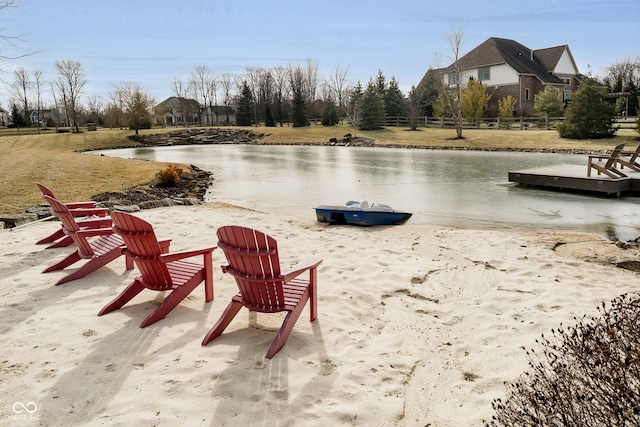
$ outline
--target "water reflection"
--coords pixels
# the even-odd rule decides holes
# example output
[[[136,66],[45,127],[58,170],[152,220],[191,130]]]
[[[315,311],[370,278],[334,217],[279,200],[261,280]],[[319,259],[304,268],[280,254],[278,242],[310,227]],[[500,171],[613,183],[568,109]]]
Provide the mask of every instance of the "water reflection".
[[[640,200],[636,197],[611,198],[520,187],[507,182],[507,171],[556,164],[584,164],[586,169],[586,155],[572,155],[459,151],[445,151],[336,147],[225,145],[207,145],[109,150],[99,152],[106,155],[191,164],[214,172],[215,182],[208,194],[208,198],[237,204],[259,210],[304,217],[313,217],[312,207],[319,204],[339,204],[351,199],[381,202],[414,213],[411,222],[458,226],[472,226],[541,229],[563,229],[594,232],[606,235],[609,228],[614,230],[622,241],[640,236],[637,216]]]

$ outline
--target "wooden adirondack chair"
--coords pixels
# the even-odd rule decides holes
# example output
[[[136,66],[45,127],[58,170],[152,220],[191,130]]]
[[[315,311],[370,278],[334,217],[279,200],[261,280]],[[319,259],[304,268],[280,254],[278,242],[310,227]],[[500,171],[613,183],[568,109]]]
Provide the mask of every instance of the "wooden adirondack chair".
[[[78,224],[80,228],[98,228],[105,226],[105,222],[91,222],[96,218],[104,218],[108,212],[108,208],[95,208],[96,201],[86,201],[84,202],[74,202],[65,204],[71,214],[75,217],[88,217],[91,219],[79,220]],[[41,244],[54,243],[45,249],[65,247],[73,243],[73,239],[65,235],[62,227],[48,236],[39,240],[36,244]],[[36,184],[40,190],[43,198],[46,196],[56,199],[52,191],[43,184],[36,182]],[[106,228],[111,226],[110,220]]]
[[[57,285],[81,278],[109,263],[124,254],[124,242],[119,236],[114,235],[111,227],[89,228],[80,228],[67,207],[56,199],[46,195],[44,197],[51,206],[51,213],[60,220],[65,234],[70,237],[77,246],[76,250],[61,261],[45,269],[42,273],[61,270],[83,259],[89,260],[82,267],[59,280],[56,284]],[[127,269],[133,269],[133,261],[127,257],[126,264]],[[109,217],[101,221],[112,221]]]
[[[310,300],[310,322],[317,318],[317,296],[316,292],[317,268],[323,260],[317,257],[312,257],[299,263],[288,272],[281,274],[277,245],[273,238],[259,231],[239,226],[225,226],[216,231],[219,239],[218,245],[224,252],[229,265],[222,267],[223,271],[234,276],[240,292],[233,298],[218,321],[205,336],[201,345],[205,345],[222,334],[225,329],[243,306],[252,311],[265,313],[288,312],[279,331],[266,354],[266,358],[272,358],[284,345],[307,301]],[[303,280],[296,277],[307,271],[309,272],[309,280]]]
[[[598,175],[603,174],[615,179],[627,177],[628,176],[615,168],[619,160],[622,151],[626,143],[622,143],[615,147],[611,154],[609,156],[593,155],[588,155],[588,167],[587,176],[591,177],[591,168],[596,169]]]
[[[622,151],[620,156],[617,161],[621,165],[621,169],[625,169],[623,168],[626,167],[640,173],[640,163],[638,163],[637,159],[640,154],[640,143],[634,151]]]
[[[135,216],[121,212],[113,212],[114,232],[121,236],[126,245],[126,254],[133,258],[141,274],[123,292],[100,311],[99,316],[120,308],[143,290],[148,289],[155,291],[171,291],[160,306],[146,318],[139,327],[143,328],[163,318],[203,281],[205,286],[205,299],[208,303],[213,297],[212,253],[215,247],[171,253],[167,253],[157,239],[151,224]],[[203,255],[203,263],[192,263],[183,259]]]

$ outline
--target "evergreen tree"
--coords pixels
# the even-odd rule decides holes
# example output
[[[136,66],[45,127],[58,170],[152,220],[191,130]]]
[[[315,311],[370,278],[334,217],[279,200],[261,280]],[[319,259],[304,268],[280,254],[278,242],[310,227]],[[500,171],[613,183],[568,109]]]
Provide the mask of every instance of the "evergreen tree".
[[[268,127],[275,127],[276,125],[275,121],[273,117],[272,111],[269,104],[265,102],[265,126]]]
[[[603,100],[606,94],[605,88],[598,85],[592,78],[586,78],[582,83],[579,89],[573,93],[569,103],[565,112],[565,121],[556,127],[561,137],[574,139],[605,138],[614,136],[617,129],[615,125],[614,114],[614,106],[607,103]]]
[[[432,117],[437,115],[434,112],[434,104],[438,102],[439,96],[439,89],[442,85],[437,78],[438,74],[431,69],[429,69],[426,74],[424,79],[420,83],[417,88],[421,94],[422,99],[420,103],[422,107],[422,115]]]
[[[336,107],[330,97],[325,106],[323,114],[322,124],[325,126],[332,126],[337,125],[338,121],[338,116],[336,111]]]
[[[358,113],[359,105],[361,101],[363,96],[362,84],[358,81],[349,96],[349,105],[345,111],[352,125],[356,130],[359,125],[359,118]]]
[[[392,76],[386,91],[384,94],[384,100],[386,115],[394,117],[397,116],[404,116],[406,113],[406,101],[404,96],[401,90],[400,90],[398,81]]]
[[[11,119],[12,123],[12,127],[16,127],[16,128],[29,126],[28,125],[27,120],[20,112],[18,106],[14,103],[12,106]]]
[[[240,96],[238,100],[236,115],[236,124],[239,126],[250,126],[252,123],[253,111],[252,107],[253,103],[253,98],[251,90],[248,85],[246,81],[243,81],[241,92]]]
[[[550,85],[546,85],[545,90],[534,96],[534,109],[539,116],[548,117],[558,117],[562,116],[564,104],[561,93],[558,89]]]
[[[415,86],[412,86],[408,94],[408,98],[406,102],[406,108],[410,129],[413,131],[417,130],[418,120],[422,113],[422,102],[424,98],[421,90]]]
[[[292,104],[292,121],[294,127],[299,127],[308,126],[309,124],[306,111],[306,105],[303,94],[301,89],[297,89],[299,90],[294,90]]]
[[[484,110],[487,103],[491,99],[492,95],[487,94],[486,90],[487,86],[480,81],[475,79],[469,79],[468,83],[461,95],[461,104],[463,117],[470,119],[480,119],[484,114]]]
[[[373,81],[370,81],[363,95],[358,107],[359,128],[365,130],[378,129],[383,127],[385,123],[385,113],[384,100],[382,96],[378,91],[376,86]]]
[[[382,96],[384,96],[387,90],[387,86],[386,79],[382,71],[382,70],[379,69],[376,77],[375,86],[376,91]]]

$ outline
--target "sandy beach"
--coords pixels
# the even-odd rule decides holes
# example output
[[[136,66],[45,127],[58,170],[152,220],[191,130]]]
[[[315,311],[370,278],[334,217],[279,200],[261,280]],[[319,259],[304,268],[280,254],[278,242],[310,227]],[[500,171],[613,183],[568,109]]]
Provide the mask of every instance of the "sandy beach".
[[[309,323],[307,306],[283,349],[271,361],[264,356],[282,321],[282,315],[251,314],[243,309],[222,336],[203,348],[201,341],[237,290],[234,280],[219,269],[226,262],[219,248],[213,255],[215,300],[206,304],[201,285],[163,320],[141,330],[139,324],[166,296],[145,290],[122,309],[98,318],[97,313],[137,275],[136,270],[126,271],[123,258],[82,279],[58,286],[52,285],[67,272],[41,274],[42,270],[72,252],[72,247],[46,250],[34,243],[60,226],[54,220],[0,232],[0,255],[2,344],[0,408],[3,425],[118,426],[476,426],[492,416],[491,400],[504,395],[504,381],[516,379],[528,366],[522,347],[533,348],[540,335],[578,316],[597,313],[596,306],[626,292],[638,291],[639,273],[616,267],[615,262],[638,259],[638,249],[622,249],[597,235],[550,232],[525,233],[449,228],[408,223],[402,226],[362,228],[317,223],[312,213],[306,218],[277,216],[216,203],[140,211],[137,215],[153,224],[159,238],[172,238],[172,251],[216,245],[216,228],[234,224],[258,228],[277,239],[283,270],[312,254],[324,258],[318,272],[318,321]]]

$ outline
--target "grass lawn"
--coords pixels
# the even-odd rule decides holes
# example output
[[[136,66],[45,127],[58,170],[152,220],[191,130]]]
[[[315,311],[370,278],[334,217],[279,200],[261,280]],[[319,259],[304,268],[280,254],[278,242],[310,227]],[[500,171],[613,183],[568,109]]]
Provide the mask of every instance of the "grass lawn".
[[[136,143],[128,139],[134,131],[100,129],[96,132],[70,133],[57,133],[11,136],[0,134],[0,213],[19,213],[30,207],[42,202],[35,182],[41,182],[51,188],[62,201],[89,200],[92,195],[107,191],[116,191],[151,181],[166,165],[145,161],[83,155],[79,151],[103,148],[134,147]],[[634,130],[621,129],[615,138],[600,140],[567,140],[559,138],[556,131],[526,130],[463,130],[464,140],[448,139],[455,136],[455,130],[426,128],[413,132],[400,127],[373,131],[358,131],[354,136],[373,138],[380,145],[471,148],[475,149],[508,148],[524,150],[565,149],[607,150],[624,141],[632,145],[637,134]],[[353,133],[352,127],[339,127],[310,126],[304,128],[280,127],[274,128],[251,128],[254,132],[267,134],[263,141],[269,143],[281,143],[286,144],[327,142],[331,137],[340,139],[347,133]],[[142,130],[141,134],[165,132],[177,129]]]

